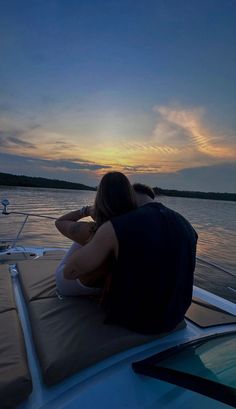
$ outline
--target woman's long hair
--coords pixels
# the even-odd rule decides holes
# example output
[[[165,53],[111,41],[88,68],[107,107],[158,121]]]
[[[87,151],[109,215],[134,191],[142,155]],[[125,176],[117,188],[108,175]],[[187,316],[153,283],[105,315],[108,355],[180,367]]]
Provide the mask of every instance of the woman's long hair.
[[[127,177],[123,174],[119,172],[109,172],[103,176],[98,189],[95,201],[95,211],[96,229],[104,223],[112,218],[126,213],[133,210],[137,207],[134,190]]]

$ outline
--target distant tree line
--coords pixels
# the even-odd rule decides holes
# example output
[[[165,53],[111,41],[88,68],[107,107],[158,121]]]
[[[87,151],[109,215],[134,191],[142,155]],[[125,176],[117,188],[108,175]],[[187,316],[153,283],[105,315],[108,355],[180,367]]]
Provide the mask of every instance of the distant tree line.
[[[33,187],[50,188],[66,189],[83,190],[88,190],[95,191],[97,188],[87,186],[82,184],[64,181],[59,180],[55,179],[50,179],[38,177],[30,177],[22,175],[14,175],[6,173],[0,173],[0,185],[9,186]]]
[[[216,192],[218,193],[210,192],[189,191],[170,190],[168,189],[163,189],[158,187],[154,187],[154,191],[156,195],[173,196],[177,197],[196,198],[204,199],[219,200],[232,201],[236,201],[236,193],[224,193]]]
[[[0,173],[0,185],[5,186],[33,187],[48,188],[64,189],[83,190],[97,191],[97,187],[90,187],[86,185],[54,179],[50,179],[38,177],[32,177],[21,175],[14,175],[6,173]],[[236,201],[236,193],[220,193],[208,192],[188,191],[184,191],[164,189],[157,187],[153,187],[154,191],[156,195],[170,196],[181,197],[206,199],[221,200],[232,201]]]

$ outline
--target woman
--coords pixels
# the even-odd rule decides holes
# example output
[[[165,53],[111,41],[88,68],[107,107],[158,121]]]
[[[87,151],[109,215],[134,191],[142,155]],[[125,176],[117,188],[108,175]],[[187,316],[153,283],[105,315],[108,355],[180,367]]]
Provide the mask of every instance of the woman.
[[[100,294],[104,285],[105,281],[114,261],[111,257],[108,261],[97,270],[83,276],[83,278],[74,280],[68,280],[64,278],[63,271],[66,264],[71,255],[81,247],[89,242],[99,227],[104,223],[112,218],[126,213],[133,210],[137,207],[135,197],[134,191],[127,177],[123,174],[119,172],[110,172],[102,177],[97,193],[94,206],[86,206],[79,210],[71,212],[63,216],[56,220],[55,224],[57,228],[62,234],[70,239],[74,242],[68,252],[62,260],[56,271],[56,281],[58,290],[61,295],[70,296],[79,295]],[[91,222],[83,222],[77,223],[79,219],[90,216],[95,220]]]

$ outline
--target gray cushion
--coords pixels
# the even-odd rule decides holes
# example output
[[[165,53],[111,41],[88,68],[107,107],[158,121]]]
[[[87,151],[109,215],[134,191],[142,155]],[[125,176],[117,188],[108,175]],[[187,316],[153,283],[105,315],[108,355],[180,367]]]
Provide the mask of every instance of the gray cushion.
[[[44,380],[47,385],[52,385],[73,374],[112,355],[132,347],[151,341],[164,335],[152,336],[141,335],[118,326],[104,325],[105,313],[99,305],[97,300],[91,297],[69,297],[59,300],[55,295],[55,283],[54,274],[58,261],[49,263],[39,259],[38,261],[22,262],[18,264],[22,282],[28,301],[28,307],[34,340]],[[183,327],[184,323],[179,327]]]
[[[19,319],[17,312],[13,294],[11,277],[7,267],[2,265],[0,268],[0,349],[0,408],[3,409],[13,407],[26,399],[32,390],[32,385],[31,378],[29,373],[25,348],[24,340]]]
[[[20,273],[20,277],[22,289],[25,297],[28,302],[37,299],[53,297],[56,297],[55,272],[60,260],[48,260],[38,258],[40,259],[29,261],[22,261],[17,264],[17,268]]]
[[[153,340],[155,337],[140,335],[117,326],[105,325],[103,322],[105,317],[104,313],[96,301],[85,297],[76,297],[78,298],[65,299],[61,301],[53,298],[32,301],[29,305],[30,318],[35,342],[45,383],[49,385],[56,383],[68,376],[125,349]]]

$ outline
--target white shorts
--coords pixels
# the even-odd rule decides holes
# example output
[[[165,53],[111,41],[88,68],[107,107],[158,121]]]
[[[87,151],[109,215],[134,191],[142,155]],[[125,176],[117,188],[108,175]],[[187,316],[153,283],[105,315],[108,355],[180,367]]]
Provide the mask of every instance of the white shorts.
[[[67,262],[71,255],[81,247],[81,245],[77,243],[73,243],[68,251],[61,261],[59,265],[56,270],[55,276],[56,280],[56,284],[59,295],[66,296],[89,295],[95,295],[100,294],[102,290],[99,288],[88,287],[82,284],[78,278],[74,280],[69,280],[64,278],[64,268]]]

